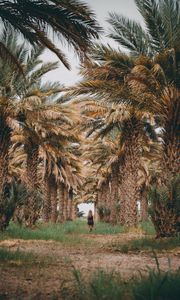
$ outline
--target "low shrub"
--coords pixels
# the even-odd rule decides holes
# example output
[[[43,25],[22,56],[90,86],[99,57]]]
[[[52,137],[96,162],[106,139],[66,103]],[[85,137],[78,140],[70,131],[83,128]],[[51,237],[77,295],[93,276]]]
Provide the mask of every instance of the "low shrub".
[[[153,270],[149,270],[148,275],[142,275],[141,273],[139,278],[135,278],[128,281],[124,281],[119,274],[108,273],[101,270],[95,273],[88,281],[84,279],[79,271],[75,270],[74,271],[75,282],[69,291],[66,287],[66,290],[62,289],[61,294],[61,299],[72,300],[126,300],[179,300],[180,290],[180,272],[179,270],[173,273],[170,271],[166,272],[162,272],[158,269],[157,271]]]
[[[178,247],[180,247],[180,237],[176,237],[172,238],[167,238],[159,239],[149,238],[145,238],[135,239],[127,242],[123,244],[118,242],[113,243],[110,247],[116,251],[118,251],[124,253],[132,252],[147,251],[151,251],[153,250],[161,252],[162,251],[166,251],[170,250],[175,249]]]

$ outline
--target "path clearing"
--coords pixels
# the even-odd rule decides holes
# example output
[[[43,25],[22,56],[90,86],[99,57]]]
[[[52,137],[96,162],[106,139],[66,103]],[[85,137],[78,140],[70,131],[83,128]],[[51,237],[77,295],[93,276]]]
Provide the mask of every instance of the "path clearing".
[[[24,252],[31,252],[39,257],[41,263],[32,264],[26,264],[14,261],[0,264],[0,291],[1,299],[29,299],[52,299],[52,293],[54,293],[54,299],[61,299],[60,294],[60,289],[68,284],[68,282],[73,280],[72,272],[74,267],[79,270],[84,274],[88,275],[95,270],[99,269],[103,269],[107,271],[111,271],[120,272],[125,280],[135,275],[140,271],[146,272],[147,268],[156,268],[156,264],[154,259],[151,254],[124,254],[110,251],[106,248],[106,244],[112,241],[117,240],[131,239],[133,237],[121,234],[118,235],[83,235],[84,239],[90,239],[97,242],[87,247],[83,245],[71,246],[65,246],[57,242],[52,241],[22,240],[6,240],[0,242],[0,247],[4,247],[13,251],[18,249]],[[171,269],[175,270],[180,267],[180,251],[176,251],[176,254],[170,253],[159,254],[158,257],[161,270],[168,270],[169,267],[168,256],[171,263]],[[45,258],[45,263],[42,263]],[[46,260],[48,256],[48,262]]]

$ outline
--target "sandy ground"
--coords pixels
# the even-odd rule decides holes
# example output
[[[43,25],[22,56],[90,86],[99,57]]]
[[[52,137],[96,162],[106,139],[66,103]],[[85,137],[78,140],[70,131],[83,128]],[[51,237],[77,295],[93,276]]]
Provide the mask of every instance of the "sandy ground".
[[[124,242],[125,239],[130,239],[133,237],[121,234],[115,236],[109,235],[83,235],[84,239],[90,239],[98,243],[87,247],[81,245],[73,246],[62,246],[60,243],[52,241],[42,241],[6,240],[0,242],[0,247],[4,247],[13,251],[18,249],[24,252],[31,252],[38,256],[39,260],[34,263],[24,263],[16,261],[0,264],[0,299],[62,299],[60,295],[62,290],[65,290],[67,285],[72,282],[73,278],[72,272],[74,268],[80,270],[84,276],[89,276],[94,270],[101,269],[117,272],[120,272],[124,279],[128,279],[138,274],[138,271],[146,272],[148,268],[156,268],[155,260],[151,254],[142,253],[134,254],[124,254],[111,251],[106,245],[117,240]],[[180,248],[175,252],[157,254],[161,270],[169,270],[169,260],[173,271],[180,267]],[[45,262],[43,263],[44,258]]]

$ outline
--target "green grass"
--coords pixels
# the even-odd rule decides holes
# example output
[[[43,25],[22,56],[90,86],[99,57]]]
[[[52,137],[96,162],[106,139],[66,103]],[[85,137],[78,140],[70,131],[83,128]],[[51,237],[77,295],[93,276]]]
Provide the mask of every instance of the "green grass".
[[[170,250],[175,249],[178,247],[180,247],[180,237],[175,237],[171,238],[156,239],[152,238],[144,238],[132,240],[127,242],[123,244],[120,244],[117,242],[111,245],[112,249],[124,253],[132,252],[147,251],[151,251],[152,253],[152,250],[159,251],[166,251]]]
[[[106,273],[108,272],[100,271],[96,272],[88,281],[84,279],[79,271],[74,270],[75,282],[68,292],[68,288],[67,290],[61,290],[61,298],[68,300],[123,300],[179,300],[180,290],[180,272],[179,270],[173,273],[169,271],[165,272],[150,270],[149,271],[148,275],[144,275],[140,274],[139,278],[135,278],[125,282],[121,277],[120,274]]]
[[[157,272],[150,270],[149,273],[148,277],[142,276],[141,274],[141,278],[133,283],[132,290],[133,297],[131,298],[134,300],[178,300],[180,297],[180,270],[177,271],[173,273],[169,271],[164,273],[162,272]]]
[[[143,231],[145,234],[150,235],[154,235],[156,234],[154,226],[152,222],[150,221],[144,221],[140,223],[139,226]]]
[[[80,235],[89,233],[89,230],[85,220],[77,220],[73,222],[70,221],[63,224],[40,224],[33,230],[28,228],[20,227],[12,222],[5,232],[0,233],[0,240],[12,238],[17,238],[27,240],[52,240],[63,243],[72,245],[74,244],[83,243],[87,244],[90,243],[90,240],[85,239]],[[119,226],[113,226],[109,224],[103,223],[97,223],[92,233],[95,234],[114,234],[118,233],[123,232],[123,228]]]
[[[116,234],[123,233],[124,231],[124,230],[123,226],[117,225],[112,225],[108,223],[107,223],[100,222],[95,225],[95,228],[93,232],[95,234],[104,234],[102,235],[111,234]]]
[[[25,262],[31,262],[35,260],[36,258],[37,257],[30,252],[26,253],[25,253],[21,251],[17,250],[16,251],[12,251],[2,248],[0,248],[0,262],[10,262],[14,261]]]
[[[51,240],[67,244],[73,245],[82,242],[82,241],[81,237],[73,233],[69,234],[70,232],[69,224],[65,224],[64,226],[60,224],[41,224],[36,227],[38,228],[32,229],[34,230],[22,227],[19,227],[18,225],[11,223],[10,225],[5,232],[1,233],[0,234],[0,240],[8,239],[11,238],[15,239],[34,240]]]

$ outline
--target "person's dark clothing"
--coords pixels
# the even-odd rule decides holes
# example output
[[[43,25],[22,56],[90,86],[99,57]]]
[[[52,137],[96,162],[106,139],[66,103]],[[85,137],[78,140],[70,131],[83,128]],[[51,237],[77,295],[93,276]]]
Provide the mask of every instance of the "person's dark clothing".
[[[88,216],[87,222],[88,220],[88,225],[89,225],[93,226],[94,224],[93,216],[89,217]]]

